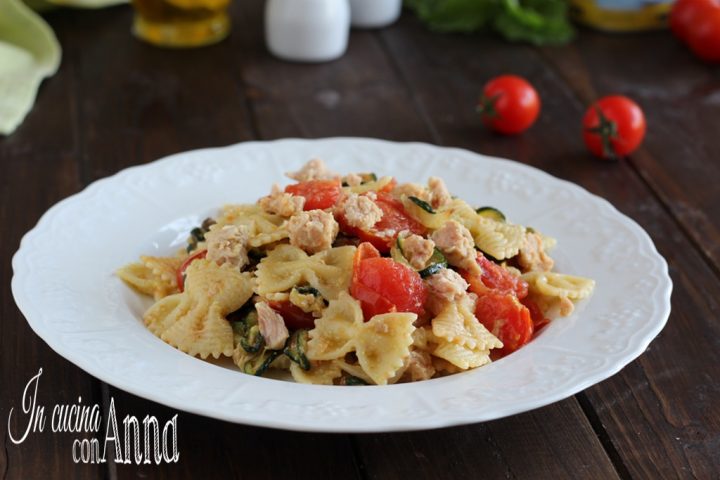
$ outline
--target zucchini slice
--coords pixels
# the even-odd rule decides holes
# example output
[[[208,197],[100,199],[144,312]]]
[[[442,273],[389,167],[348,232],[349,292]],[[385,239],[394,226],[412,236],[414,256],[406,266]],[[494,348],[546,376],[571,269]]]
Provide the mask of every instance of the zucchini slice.
[[[422,278],[426,278],[438,272],[439,270],[448,266],[446,258],[439,249],[435,248],[432,255],[424,267],[419,270],[416,270]],[[391,247],[391,257],[392,259],[409,267],[413,268],[405,256],[403,247],[404,239],[398,236],[395,246]]]
[[[238,342],[243,349],[248,353],[257,353],[264,347],[264,339],[259,328],[257,316],[257,312],[253,309],[241,321],[233,323],[233,330],[236,336],[239,337]]]
[[[423,200],[413,196],[409,196],[408,199],[421,208],[425,211],[431,214],[435,214],[436,212],[431,205]]]
[[[350,375],[351,376],[344,377],[344,385],[349,386],[368,385],[368,383],[358,377]]]
[[[403,248],[403,239],[399,236],[398,236],[395,243],[391,248],[390,252],[391,258],[395,261],[411,268],[412,267],[404,255]]]
[[[435,248],[433,254],[427,263],[425,267],[418,272],[422,278],[426,278],[438,272],[443,268],[447,268],[448,263],[445,257],[439,249]]]
[[[248,360],[243,366],[244,373],[256,376],[262,376],[263,374],[278,356],[282,354],[282,350],[266,350],[261,354]]]
[[[316,289],[313,287],[309,285],[305,285],[303,286],[297,286],[293,287],[299,294],[303,295],[307,294],[311,294],[314,296],[320,296],[320,292]]]
[[[302,369],[306,371],[310,370],[311,365],[305,353],[307,349],[308,334],[308,330],[304,329],[299,329],[292,334],[283,350],[283,352],[290,360],[299,365]]]
[[[505,222],[506,218],[504,214],[499,210],[493,207],[488,206],[484,206],[476,209],[476,213],[481,216],[495,220],[499,222]]]

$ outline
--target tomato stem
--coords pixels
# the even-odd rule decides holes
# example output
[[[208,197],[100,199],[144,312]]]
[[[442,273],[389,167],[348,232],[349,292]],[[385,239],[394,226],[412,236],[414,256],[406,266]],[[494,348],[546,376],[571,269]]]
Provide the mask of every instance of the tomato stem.
[[[495,108],[495,104],[500,96],[500,94],[497,94],[490,97],[483,95],[480,99],[477,107],[476,108],[477,113],[486,118],[497,118],[500,116]]]
[[[604,157],[613,160],[618,160],[618,156],[613,146],[612,140],[618,138],[617,123],[607,118],[599,107],[596,105],[596,110],[598,117],[598,126],[586,129],[587,131],[600,136]]]

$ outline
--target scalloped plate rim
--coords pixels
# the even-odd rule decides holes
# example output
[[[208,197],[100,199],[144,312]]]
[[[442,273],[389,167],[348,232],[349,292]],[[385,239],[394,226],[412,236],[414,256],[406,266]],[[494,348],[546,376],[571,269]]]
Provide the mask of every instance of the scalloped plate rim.
[[[236,423],[280,429],[311,432],[360,433],[422,430],[462,425],[493,420],[539,408],[569,397],[614,375],[644,352],[650,343],[666,325],[671,309],[672,282],[665,259],[659,254],[649,234],[635,221],[621,212],[608,201],[569,181],[555,177],[535,167],[510,160],[486,155],[454,147],[445,147],[419,142],[395,142],[386,140],[357,137],[331,137],[316,139],[288,138],[266,141],[250,141],[225,146],[204,148],[175,153],[145,164],[128,167],[112,175],[93,182],[80,191],[57,202],[42,215],[35,226],[22,237],[18,250],[12,257],[13,276],[11,286],[16,303],[35,333],[46,342],[51,349],[89,374],[121,390],[179,410]],[[264,418],[254,418],[248,415],[227,415],[207,407],[189,405],[181,400],[163,397],[161,392],[148,388],[141,388],[119,381],[106,373],[100,366],[90,364],[74,352],[66,350],[49,336],[54,332],[43,331],[40,325],[32,320],[34,309],[33,303],[20,288],[20,280],[24,274],[21,270],[21,262],[26,254],[32,240],[50,220],[67,205],[91,195],[93,191],[118,180],[134,171],[149,168],[157,168],[189,155],[201,155],[217,151],[259,146],[270,148],[297,143],[307,144],[315,142],[343,144],[347,142],[380,146],[387,145],[404,146],[458,153],[462,156],[475,156],[492,163],[510,165],[514,168],[520,168],[582,194],[620,219],[635,231],[659,265],[663,288],[657,293],[660,309],[656,312],[653,327],[618,359],[593,375],[588,376],[572,385],[546,395],[541,399],[527,399],[501,411],[472,418],[435,415],[418,422],[413,419],[387,422],[382,425],[356,423],[351,426],[324,422],[314,425],[306,420],[291,423]],[[370,386],[362,389],[378,389],[403,387],[397,385],[392,387]],[[309,388],[339,388],[313,386]]]

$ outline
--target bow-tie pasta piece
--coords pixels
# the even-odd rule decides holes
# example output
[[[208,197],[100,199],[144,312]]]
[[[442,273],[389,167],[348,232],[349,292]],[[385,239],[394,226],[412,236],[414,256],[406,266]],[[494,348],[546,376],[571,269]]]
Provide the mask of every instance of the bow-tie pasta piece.
[[[288,291],[294,286],[308,284],[317,289],[324,298],[329,300],[336,299],[341,292],[346,291],[349,287],[352,269],[352,261],[356,248],[352,246],[337,247],[309,256],[301,249],[287,244],[281,244],[270,251],[257,267],[258,293],[264,296],[275,293]]]
[[[219,266],[214,262],[203,259],[192,262],[186,271],[185,291],[165,298],[151,307],[143,317],[149,329],[167,343],[190,355],[206,358],[211,355],[217,359],[220,355],[231,356],[233,352],[233,329],[225,317],[230,313],[237,310],[250,299],[253,293],[253,280],[249,273],[241,273],[230,265]]]
[[[294,363],[290,364],[290,371],[293,378],[296,382],[306,384],[329,385],[333,385],[335,380],[341,377],[342,373],[340,366],[333,362],[327,361],[320,361],[318,362],[313,362],[312,368],[308,371],[304,370]]]
[[[553,272],[543,272],[537,271],[524,274],[521,276],[528,284],[531,291],[544,295],[552,297],[566,297],[573,300],[581,300],[590,296],[594,289],[595,284],[594,280],[582,277]]]
[[[176,278],[177,269],[181,266],[183,259],[179,257],[162,257],[140,256],[140,262],[129,264],[117,271],[117,275],[126,283],[139,292],[153,297],[156,301],[169,295],[178,292],[178,288]]]
[[[525,227],[509,223],[497,221],[492,219],[476,215],[475,220],[467,226],[474,238],[477,247],[484,252],[499,260],[510,258],[518,254],[524,242],[525,231]]]
[[[466,296],[456,303],[451,302],[447,303],[440,313],[432,321],[432,332],[434,336],[443,339],[447,342],[459,345],[472,350],[486,350],[502,347],[502,343],[475,318],[473,311],[474,302]]]
[[[432,320],[432,331],[426,331],[426,343],[438,345],[430,351],[433,356],[441,358],[462,369],[475,368],[490,362],[489,354],[491,349],[503,347],[502,342],[486,329],[474,316],[472,312],[473,302],[467,297],[456,303],[448,303],[438,316]]]
[[[289,234],[282,217],[265,212],[260,206],[247,204],[245,205],[228,205],[224,207],[217,221],[219,226],[231,225],[244,225],[248,230],[249,237],[247,243],[249,247],[256,248],[266,245],[288,238]]]
[[[361,327],[354,341],[356,354],[360,365],[365,373],[372,379],[375,384],[384,385],[395,376],[397,371],[403,367],[406,359],[410,356],[410,347],[413,342],[412,334],[415,329],[414,323],[417,318],[416,313],[388,313],[375,316]]]
[[[320,318],[315,321],[315,327],[309,331],[309,337],[307,353],[308,358],[312,360],[332,360],[341,358],[353,350],[353,341],[359,328],[363,323],[363,315],[359,303],[346,293],[342,293],[337,300],[331,301]]]
[[[415,329],[413,324],[417,317],[415,313],[391,313],[374,316],[369,322],[364,322],[359,302],[343,291],[337,299],[332,301],[321,317],[315,323],[315,328],[310,331],[307,355],[312,360],[342,360],[347,353],[355,352],[360,367],[364,373],[375,384],[386,384],[404,364],[405,360],[410,354],[410,346],[413,342],[412,334]]]

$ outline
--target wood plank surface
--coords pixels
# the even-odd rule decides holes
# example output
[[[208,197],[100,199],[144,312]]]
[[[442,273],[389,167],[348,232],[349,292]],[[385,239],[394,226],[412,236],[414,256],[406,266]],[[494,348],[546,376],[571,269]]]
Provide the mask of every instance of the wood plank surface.
[[[0,139],[0,224],[7,226],[0,241],[0,350],[0,419],[6,419],[10,406],[17,408],[25,383],[42,366],[40,399],[44,404],[74,403],[81,394],[85,403],[115,403],[119,416],[153,414],[165,421],[178,412],[102,384],[58,356],[32,332],[12,300],[10,259],[21,237],[50,205],[102,176],[179,151],[255,139],[351,135],[439,143],[518,160],[570,180],[607,199],[646,228],[669,263],[675,286],[670,323],[645,354],[618,374],[574,397],[532,412],[482,424],[423,432],[356,435],[302,434],[236,425],[179,412],[180,463],[156,465],[74,465],[71,455],[72,435],[38,433],[19,446],[0,435],[0,475],[4,478],[306,478],[718,478],[720,470],[720,386],[715,367],[720,361],[720,258],[718,166],[720,120],[717,98],[719,72],[695,61],[665,34],[614,37],[585,31],[568,48],[542,49],[513,45],[491,37],[433,34],[408,15],[387,30],[353,32],[348,53],[339,61],[323,64],[295,64],[278,61],[266,52],[262,35],[262,0],[233,2],[234,31],[224,43],[197,50],[160,50],[130,38],[131,9],[126,5],[97,11],[60,10],[47,15],[64,48],[62,69],[42,86],[36,107],[15,135]],[[610,91],[630,94],[643,104],[650,123],[645,147],[627,162],[605,163],[588,158],[579,135],[579,120],[588,101]],[[518,138],[499,137],[483,129],[473,109],[484,81],[505,71],[530,77],[543,98],[543,113],[536,126]]]
[[[586,105],[605,95],[617,93],[630,96],[644,109],[648,123],[647,137],[643,148],[628,160],[645,182],[649,184],[664,206],[670,210],[700,249],[720,273],[720,195],[716,180],[720,177],[720,163],[710,160],[720,157],[720,142],[715,141],[720,128],[720,82],[718,70],[693,58],[689,50],[665,31],[639,35],[629,41],[623,36],[604,35],[584,30],[577,42],[562,48],[546,48],[541,51]]]
[[[375,32],[359,31],[352,33],[349,52],[341,59],[329,64],[306,66],[289,64],[271,60],[254,62],[244,70],[246,83],[259,93],[249,98],[259,131],[266,139],[287,136],[368,135],[395,140],[434,141],[434,125],[426,120],[416,104],[383,44]],[[523,470],[518,461],[522,455],[529,472],[550,476],[557,475],[561,471],[582,471],[586,457],[594,458],[596,478],[610,478],[616,472],[577,403],[571,399],[540,410],[540,415],[549,416],[563,423],[531,421],[531,414],[520,420],[508,419],[495,422],[495,429],[505,433],[493,438],[483,425],[464,427],[460,435],[483,452],[496,452],[485,455],[467,455],[467,450],[461,447],[453,460],[468,472],[486,472],[488,478],[503,476],[508,469]],[[458,435],[454,428],[436,431],[410,434],[360,435],[355,441],[367,475],[371,478],[393,478],[408,472],[417,456],[435,457],[448,454],[446,450],[433,449],[433,445],[453,445]],[[529,460],[519,452],[546,449],[550,437],[567,452],[567,465],[545,463],[548,456],[538,455]],[[420,469],[415,464],[415,474],[437,479],[445,474],[447,466],[439,461],[425,461]],[[314,104],[326,92],[333,92],[333,105]],[[408,438],[428,438],[428,443],[414,443],[413,452],[409,451]],[[246,24],[242,31],[252,37],[252,25]],[[522,426],[522,435],[516,436],[507,433]],[[253,18],[250,4],[245,4],[248,9],[244,18]],[[273,80],[278,77],[293,79],[285,84]],[[394,457],[406,459],[407,463],[389,460]],[[261,36],[262,32],[255,28],[256,42]],[[503,451],[508,455],[498,455],[497,451]],[[382,448],[364,448],[378,445]],[[496,461],[488,462],[490,456]],[[581,441],[572,441],[573,436]]]
[[[99,382],[56,354],[33,332],[14,303],[10,289],[12,273],[11,258],[18,247],[23,234],[30,229],[50,206],[65,197],[78,191],[80,186],[76,157],[75,115],[73,107],[74,98],[74,79],[71,64],[64,64],[53,80],[41,87],[36,106],[16,135],[0,140],[0,163],[2,167],[0,178],[0,223],[3,227],[0,243],[0,318],[0,417],[3,425],[0,440],[0,479],[64,478],[91,479],[103,476],[104,465],[75,465],[72,459],[72,442],[77,437],[73,434],[52,433],[50,415],[55,404],[74,404],[81,396],[83,404],[100,403]],[[44,406],[45,426],[43,432],[31,432],[21,444],[14,444],[10,436],[20,441],[29,418],[23,411],[23,396],[26,385],[41,369],[42,373],[37,384],[37,406]],[[8,425],[10,409],[14,409],[12,420]]]
[[[488,44],[470,37],[429,37],[412,21],[406,21],[382,34],[391,54],[395,58],[427,117],[436,122],[440,142],[511,158],[542,168],[550,173],[573,181],[609,200],[622,211],[638,221],[652,236],[661,253],[668,259],[675,284],[672,315],[664,331],[641,358],[610,379],[587,390],[587,397],[598,418],[596,428],[601,436],[607,437],[622,463],[617,466],[640,478],[656,478],[663,475],[680,479],[691,472],[704,479],[720,470],[720,457],[717,453],[720,428],[720,390],[708,370],[698,363],[702,357],[704,365],[715,365],[720,359],[717,348],[720,328],[716,320],[719,307],[720,281],[675,220],[670,218],[652,190],[629,164],[596,162],[585,153],[577,125],[584,109],[574,94],[533,49]],[[545,101],[542,115],[537,125],[520,139],[498,138],[475,127],[477,120],[469,107],[477,96],[478,90],[487,78],[509,70],[531,78]],[[647,148],[654,149],[654,137],[648,137]],[[474,138],[466,133],[475,128],[478,133]],[[429,70],[426,65],[439,65],[443,67]]]

